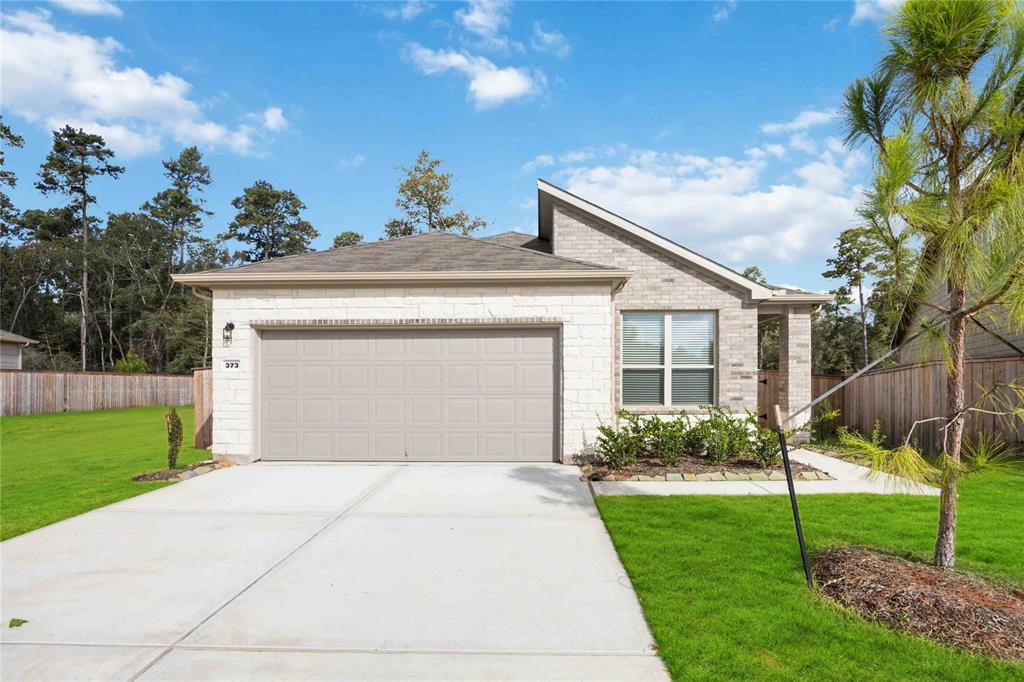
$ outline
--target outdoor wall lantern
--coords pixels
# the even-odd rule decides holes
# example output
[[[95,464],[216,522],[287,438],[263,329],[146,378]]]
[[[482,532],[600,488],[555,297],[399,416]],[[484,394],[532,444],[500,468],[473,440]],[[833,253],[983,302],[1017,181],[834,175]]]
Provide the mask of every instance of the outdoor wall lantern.
[[[232,333],[235,327],[235,325],[230,321],[226,323],[223,329],[223,340],[225,344],[230,344],[232,337]]]

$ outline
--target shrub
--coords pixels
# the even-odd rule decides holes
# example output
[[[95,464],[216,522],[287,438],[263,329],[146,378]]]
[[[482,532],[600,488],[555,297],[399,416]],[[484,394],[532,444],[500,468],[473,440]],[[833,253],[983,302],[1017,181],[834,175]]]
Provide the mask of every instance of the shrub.
[[[167,430],[167,441],[168,445],[167,454],[168,468],[173,469],[177,468],[177,463],[183,440],[183,431],[182,422],[175,408],[171,408],[165,415],[165,419]]]
[[[648,422],[648,426],[645,430],[649,436],[648,446],[652,454],[660,460],[665,466],[675,466],[679,461],[682,454],[687,448],[687,436],[691,430],[688,417],[683,412],[673,419],[669,420],[663,420],[657,417],[652,417]]]
[[[713,463],[721,463],[735,456],[748,456],[751,449],[750,416],[743,419],[735,417],[730,409],[713,406],[708,406],[708,416],[699,424],[706,448],[706,456]]]
[[[129,350],[123,359],[119,360],[115,363],[115,370],[119,373],[147,373],[149,369],[144,359],[133,350]]]
[[[640,417],[623,411],[619,413],[618,418],[625,423],[622,428],[618,428],[614,425],[601,424],[598,428],[599,433],[595,450],[597,455],[612,469],[620,469],[636,462],[638,457],[646,445],[646,440],[643,430],[644,426]]]
[[[776,431],[757,425],[753,441],[750,452],[750,457],[761,466],[765,468],[771,467],[780,463],[781,459],[781,447],[778,434]]]

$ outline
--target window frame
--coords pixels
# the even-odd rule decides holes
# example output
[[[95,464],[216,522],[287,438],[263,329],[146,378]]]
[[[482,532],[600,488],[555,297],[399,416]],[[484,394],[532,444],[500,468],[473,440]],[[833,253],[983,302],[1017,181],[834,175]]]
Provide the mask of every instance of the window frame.
[[[664,410],[694,408],[707,403],[689,404],[672,404],[672,373],[674,369],[698,369],[711,371],[711,405],[718,405],[718,378],[717,367],[719,363],[718,350],[718,314],[716,310],[621,310],[619,317],[619,401],[621,409],[659,409]],[[678,314],[698,314],[710,316],[712,325],[711,343],[712,347],[712,364],[684,364],[676,365],[672,363],[672,316]],[[627,364],[624,357],[625,349],[625,317],[630,314],[647,315],[662,315],[663,350],[661,364]],[[627,369],[656,369],[662,371],[662,403],[626,404],[624,398],[624,377]]]

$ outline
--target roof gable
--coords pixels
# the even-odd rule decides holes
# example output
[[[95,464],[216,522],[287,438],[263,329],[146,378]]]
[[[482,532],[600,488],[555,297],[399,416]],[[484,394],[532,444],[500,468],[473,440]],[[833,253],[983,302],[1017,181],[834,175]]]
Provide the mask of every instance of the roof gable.
[[[654,232],[543,180],[538,179],[538,221],[540,238],[551,240],[553,225],[553,203],[557,202],[568,206],[621,231],[719,279],[749,292],[754,300],[767,300],[778,296],[775,289],[749,279],[731,269],[680,245]]]

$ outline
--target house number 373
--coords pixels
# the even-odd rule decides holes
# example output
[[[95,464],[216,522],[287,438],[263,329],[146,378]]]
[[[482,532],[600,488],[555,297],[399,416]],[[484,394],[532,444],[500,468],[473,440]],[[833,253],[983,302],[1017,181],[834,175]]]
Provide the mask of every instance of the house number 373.
[[[223,362],[223,369],[228,370],[236,370],[240,369],[240,360],[234,359],[224,359]]]

